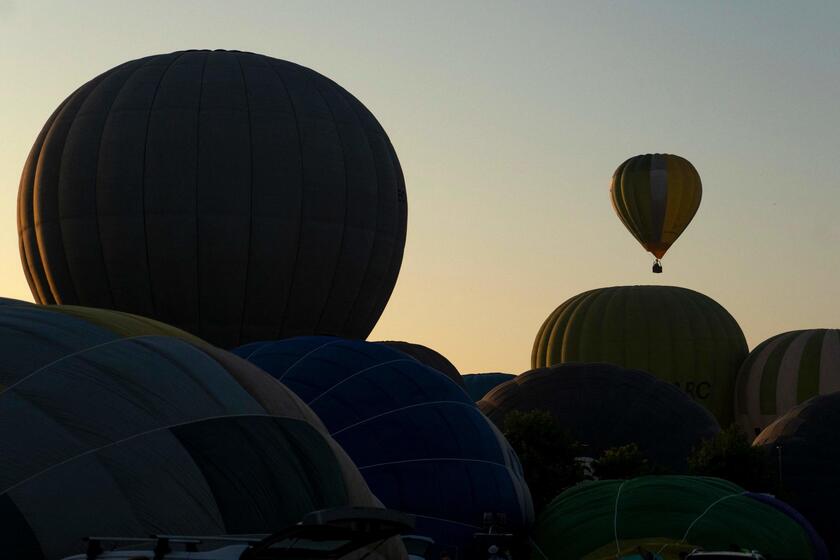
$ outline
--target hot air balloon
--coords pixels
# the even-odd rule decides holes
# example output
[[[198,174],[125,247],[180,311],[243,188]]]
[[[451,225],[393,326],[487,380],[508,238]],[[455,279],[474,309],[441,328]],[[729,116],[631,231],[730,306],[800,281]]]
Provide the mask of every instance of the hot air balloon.
[[[0,534],[4,557],[53,560],[78,551],[82,536],[98,534],[137,537],[159,534],[269,533],[297,521],[314,509],[347,505],[380,506],[344,450],[328,434],[318,417],[293,393],[248,362],[168,326],[150,320],[105,310],[42,306],[4,301],[0,308],[0,440]]]
[[[595,458],[606,449],[634,443],[654,463],[677,471],[685,470],[687,458],[693,447],[718,433],[719,427],[711,413],[671,384],[660,380],[646,372],[604,364],[564,364],[557,366],[528,371],[494,388],[478,402],[479,408],[502,429],[507,413],[514,411],[547,410],[578,441],[586,445],[587,454]]]
[[[610,190],[613,207],[624,225],[646,250],[655,256],[653,272],[658,273],[662,271],[660,260],[688,225],[698,210],[702,195],[702,187],[700,177],[693,165],[687,160],[679,156],[668,154],[648,154],[632,157],[618,167],[613,175]]]
[[[665,286],[626,286],[591,290],[570,298],[549,315],[535,338],[531,361],[533,369],[569,362],[604,362],[649,372],[664,380],[674,383],[711,411],[722,426],[728,427],[733,419],[733,402],[737,372],[748,352],[746,340],[736,320],[719,304],[705,295],[685,288]]]
[[[769,558],[795,558],[805,560],[828,560],[825,544],[802,516],[774,500],[746,492],[739,486],[720,478],[673,476],[649,476],[632,479],[585,482],[566,490],[545,507],[537,520],[534,531],[535,557],[552,559],[611,560],[632,554],[640,549],[666,560],[679,560],[698,546],[709,551],[729,551],[733,545],[737,549],[755,550]]]
[[[838,481],[838,468],[840,457],[840,391],[825,395],[817,395],[792,408],[763,430],[754,440],[753,445],[765,447],[778,462],[780,488],[787,501],[810,520],[826,541],[832,553],[832,558],[840,558],[840,508],[840,485]]]
[[[482,414],[463,389],[443,374],[386,345],[331,337],[300,337],[246,345],[233,351],[274,376],[311,406],[361,471],[372,491],[386,506],[416,516],[416,533],[434,539],[439,550],[472,550],[475,533],[481,531],[485,512],[506,514],[509,527],[520,532],[530,525],[534,510],[517,456],[497,428]]]
[[[793,407],[818,394],[827,394],[840,390],[840,329],[811,329],[787,332],[772,337],[758,345],[749,355],[740,370],[737,380],[735,407],[736,419],[746,434],[753,437],[780,416]]]
[[[392,292],[401,265],[406,231],[406,201],[404,180],[394,148],[371,112],[346,90],[313,70],[276,58],[235,51],[186,51],[148,57],[118,65],[81,86],[56,109],[35,141],[21,176],[18,211],[19,246],[24,269],[35,301],[115,309],[158,319],[227,349],[249,341],[305,334],[331,334],[365,339],[377,321]]]
[[[474,401],[479,401],[491,390],[499,385],[515,378],[516,376],[512,374],[499,372],[488,372],[486,373],[464,374],[462,377],[465,388],[467,392]]]
[[[388,346],[406,354],[414,358],[420,362],[445,374],[451,379],[464,388],[464,381],[461,375],[457,369],[446,357],[434,350],[421,344],[402,341],[380,341],[379,343]]]

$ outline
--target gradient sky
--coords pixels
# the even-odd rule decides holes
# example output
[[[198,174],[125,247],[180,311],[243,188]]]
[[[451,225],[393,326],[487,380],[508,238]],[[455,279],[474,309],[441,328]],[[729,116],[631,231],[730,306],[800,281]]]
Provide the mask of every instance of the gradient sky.
[[[188,48],[243,49],[297,62],[331,77],[361,99],[380,120],[395,146],[405,172],[409,205],[408,236],[400,281],[371,339],[400,339],[423,343],[443,353],[463,372],[528,370],[532,340],[545,317],[562,301],[588,288],[659,282],[696,289],[719,301],[739,321],[752,347],[775,332],[840,325],[840,3],[805,2],[509,2],[244,2],[47,2],[0,0],[0,296],[32,300],[19,262],[16,226],[16,195],[21,168],[38,131],[61,100],[91,77],[128,59]],[[664,260],[664,275],[650,274],[651,256],[643,251],[614,215],[607,193],[612,172],[626,157],[647,152],[674,152],[692,161],[703,179],[704,200],[695,219]]]

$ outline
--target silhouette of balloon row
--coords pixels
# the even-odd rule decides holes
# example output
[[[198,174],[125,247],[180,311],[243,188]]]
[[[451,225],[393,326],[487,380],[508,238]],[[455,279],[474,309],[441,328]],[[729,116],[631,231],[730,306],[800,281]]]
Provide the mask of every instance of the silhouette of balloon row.
[[[0,472],[1,534],[8,548],[22,558],[60,558],[79,550],[81,536],[93,534],[140,536],[162,532],[187,534],[266,533],[293,523],[312,510],[343,505],[385,505],[417,516],[416,533],[434,538],[438,550],[463,552],[471,547],[474,533],[481,530],[484,511],[506,514],[510,529],[525,531],[533,521],[531,498],[516,455],[499,432],[453,379],[387,344],[323,337],[303,337],[244,345],[231,354],[163,323],[119,312],[69,306],[41,306],[6,300],[0,306],[0,369],[4,390],[0,395],[0,451],[5,459]],[[400,543],[393,542],[378,552],[389,559],[404,557]]]
[[[272,532],[293,523],[312,510],[347,505],[376,506],[380,504],[345,451],[335,442],[316,415],[291,391],[248,362],[165,324],[119,312],[64,306],[43,307],[5,299],[0,306],[0,385],[0,453],[4,459],[0,471],[0,532],[8,558],[56,559],[81,551],[83,535],[145,536],[163,532],[174,534],[232,534]],[[405,554],[397,541],[381,552],[388,558]]]
[[[228,350],[250,342],[313,334],[366,338],[384,309],[399,273],[405,240],[407,209],[404,181],[397,156],[383,128],[358,99],[324,76],[293,63],[239,51],[184,51],[126,62],[83,84],[56,109],[35,141],[21,176],[18,217],[21,261],[33,295],[39,303],[82,305],[150,316]],[[1,495],[12,500],[8,526],[54,555],[82,525],[50,525],[54,517],[29,516],[24,489],[78,461],[91,461],[107,450],[127,449],[122,441],[143,442],[156,430],[181,443],[159,448],[160,464],[210,452],[185,440],[177,426],[243,414],[267,415],[269,420],[230,420],[233,429],[263,434],[284,451],[275,460],[334,466],[332,479],[296,483],[316,495],[290,501],[299,508],[264,517],[277,523],[313,505],[371,500],[367,484],[384,503],[418,515],[421,529],[445,544],[462,547],[484,511],[506,512],[514,525],[527,526],[532,511],[517,459],[502,437],[457,384],[477,393],[490,377],[462,378],[446,359],[420,348],[304,337],[235,350],[257,360],[292,391],[238,359],[172,327],[120,313],[62,307],[38,309],[0,343],[30,350],[6,353],[8,386],[27,388],[47,371],[115,387],[98,402],[75,393],[75,378],[11,402],[3,440],[25,447],[3,454],[28,465],[26,442],[39,441],[48,474],[30,471]],[[736,418],[747,429],[757,429],[811,395],[833,390],[835,335],[778,337],[757,348],[749,360],[744,335],[730,314],[710,298],[683,288],[639,286],[592,290],[569,299],[548,317],[535,340],[531,367],[541,369],[569,362],[607,363],[626,368],[619,374],[605,365],[530,374],[499,393],[498,405],[517,402],[542,383],[558,383],[559,396],[579,389],[615,405],[593,421],[580,408],[571,422],[593,441],[618,418],[635,418],[636,439],[662,418],[694,419],[648,448],[671,462],[679,449],[714,427],[694,398],[726,426]],[[616,170],[611,187],[613,205],[628,230],[659,260],[696,213],[702,193],[699,176],[689,162],[677,156],[654,154],[629,159]],[[151,503],[143,520],[120,515],[133,505],[115,501],[113,519],[127,521],[102,527],[101,533],[212,532],[234,529],[223,524],[185,529]],[[102,461],[113,480],[123,475],[113,465],[125,463],[146,471],[128,474],[113,485],[129,501],[160,475],[136,455]],[[196,484],[223,521],[234,484],[211,480],[201,471],[171,484]],[[151,366],[130,374],[151,358],[147,338],[160,335],[167,352],[158,370],[185,381],[147,388],[155,379]],[[298,419],[317,446],[333,451],[313,460],[292,441],[277,417]],[[230,411],[182,401],[235,382],[241,389]],[[62,429],[24,439],[13,430],[53,405],[61,411],[45,425]],[[76,345],[49,330],[45,314],[83,323]],[[73,426],[69,409],[75,398],[89,406],[89,422]],[[619,399],[621,382],[647,406],[635,411]],[[59,351],[38,353],[36,341],[52,336]],[[253,483],[285,490],[255,473]],[[254,435],[254,447],[276,445]],[[111,436],[109,425],[130,426]],[[604,446],[619,433],[604,431]],[[142,422],[146,402],[154,414]],[[347,467],[345,451],[360,469]],[[103,360],[75,362],[90,354]]]
[[[837,425],[840,409],[840,329],[817,329],[794,331],[771,337],[748,354],[743,334],[732,316],[712,299],[691,290],[662,286],[630,286],[587,291],[567,300],[550,315],[537,334],[532,353],[534,370],[515,377],[504,373],[464,376],[466,388],[490,417],[499,423],[507,410],[548,409],[582,443],[596,442],[593,456],[606,447],[637,443],[646,455],[679,472],[678,458],[706,435],[689,429],[692,400],[710,410],[724,427],[736,420],[746,435],[778,456],[782,488],[788,501],[814,523],[836,555],[840,553],[840,540],[835,529],[840,520],[833,505],[840,497],[829,494],[840,482],[833,450],[838,448]],[[603,362],[646,371],[684,391],[685,399],[656,398],[640,384],[642,373],[592,363]]]
[[[393,146],[375,118],[355,97],[324,76],[293,63],[239,51],[186,51],[131,60],[97,76],[71,94],[48,119],[30,152],[20,180],[18,219],[21,261],[34,298],[49,307],[4,305],[13,327],[1,333],[3,382],[7,416],[0,442],[9,464],[1,516],[7,542],[24,557],[61,557],[85,534],[143,536],[153,533],[256,533],[276,530],[321,507],[380,503],[417,515],[418,533],[433,537],[440,546],[463,551],[482,527],[484,511],[505,513],[512,528],[523,529],[533,521],[530,497],[515,452],[463,391],[457,369],[428,348],[396,342],[378,344],[329,338],[287,338],[320,333],[365,339],[383,311],[399,273],[405,240],[407,209],[404,180]],[[75,484],[80,494],[98,481],[106,481],[83,501],[75,488],[63,495],[57,490]],[[283,383],[249,363],[202,340],[257,361]],[[397,559],[406,553],[396,544],[378,553]],[[288,339],[242,347],[245,342]]]

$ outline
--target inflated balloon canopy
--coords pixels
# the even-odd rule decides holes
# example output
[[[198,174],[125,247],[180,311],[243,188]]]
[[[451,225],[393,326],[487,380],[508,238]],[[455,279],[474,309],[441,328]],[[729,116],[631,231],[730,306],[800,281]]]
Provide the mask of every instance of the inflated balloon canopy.
[[[586,455],[596,458],[607,449],[635,443],[647,458],[656,465],[667,467],[672,472],[685,472],[687,459],[693,448],[719,432],[719,426],[712,414],[676,387],[646,372],[605,364],[580,364],[574,363],[528,371],[492,389],[477,405],[498,427],[503,428],[506,416],[513,411],[547,410],[573,438],[586,446]]]
[[[702,196],[702,184],[698,173],[689,161],[679,156],[668,154],[647,154],[629,158],[616,169],[612,178],[610,193],[614,210],[624,225],[646,250],[656,256],[653,272],[663,272],[660,260],[686,228],[698,210]]]
[[[721,426],[730,426],[734,417],[733,407],[737,373],[748,352],[746,340],[736,320],[719,304],[704,294],[680,287],[664,286],[621,286],[590,290],[569,298],[549,315],[536,335],[531,356],[532,369],[572,362],[592,363],[601,362],[650,372],[661,379],[675,384],[714,414]]]
[[[786,332],[769,338],[754,348],[739,371],[735,404],[737,421],[748,436],[755,437],[759,432],[793,407],[818,394],[829,394],[840,390],[840,329],[810,329]]]
[[[531,524],[533,513],[530,495],[517,457],[503,436],[479,410],[464,390],[445,375],[386,345],[327,337],[300,337],[286,340],[249,344],[233,351],[268,372],[292,390],[317,413],[331,434],[354,461],[373,492],[387,506],[417,517],[417,534],[433,538],[440,549],[471,550],[474,540],[473,535],[483,529],[484,513],[505,513],[511,530],[522,532]]]
[[[467,392],[474,401],[479,401],[492,389],[498,385],[514,379],[516,376],[512,374],[495,372],[466,374],[462,376],[464,385]]]
[[[610,560],[642,550],[659,555],[668,560],[677,560],[698,546],[708,551],[755,550],[769,558],[829,559],[825,545],[808,522],[793,510],[773,498],[749,493],[735,484],[717,478],[678,476],[649,476],[624,481],[616,480],[584,482],[563,492],[544,509],[536,523],[534,533],[534,557],[547,559],[574,558],[584,560]]]
[[[150,56],[120,64],[79,87],[54,111],[35,141],[21,176],[18,215],[21,259],[35,301],[115,309],[159,319],[227,349],[249,341],[305,334],[332,334],[365,339],[377,321],[390,296],[400,270],[406,233],[407,206],[404,178],[394,149],[381,125],[363,104],[332,80],[303,66],[251,52],[193,50]]]
[[[154,534],[272,533],[317,508],[348,505],[379,506],[352,461],[327,433],[317,416],[289,390],[246,361],[161,323],[113,311],[34,305],[5,300],[0,303],[0,477],[0,536],[9,557],[53,560],[79,551],[81,537],[93,535],[143,537]]]
[[[840,487],[837,483],[840,456],[840,391],[825,395],[818,395],[791,409],[763,430],[756,438],[753,445],[765,447],[777,462],[780,472],[780,483],[789,502],[811,521],[827,542],[834,558],[840,557],[840,510],[836,507],[840,499]]]

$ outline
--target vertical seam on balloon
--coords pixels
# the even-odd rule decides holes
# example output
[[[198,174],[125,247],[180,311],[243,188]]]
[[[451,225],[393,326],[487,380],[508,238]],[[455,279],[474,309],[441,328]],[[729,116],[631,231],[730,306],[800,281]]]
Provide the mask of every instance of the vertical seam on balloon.
[[[35,168],[32,173],[31,206],[29,215],[32,231],[32,236],[30,244],[31,248],[39,273],[37,277],[43,296],[43,304],[56,304],[56,296],[51,287],[46,265],[41,247],[35,213],[36,207],[39,203],[36,197],[37,178],[45,143],[49,137],[57,120],[74,97],[85,88],[85,83],[77,89],[61,103],[49,120],[49,129],[45,131],[41,140],[37,160],[33,162]]]
[[[348,104],[358,120],[370,152],[370,156],[375,177],[376,193],[376,203],[375,222],[373,227],[374,235],[374,239],[365,266],[363,275],[349,312],[342,326],[341,331],[346,332],[348,322],[351,322],[351,318],[355,316],[355,312],[359,303],[359,297],[362,293],[364,288],[368,283],[368,278],[370,270],[370,266],[375,254],[376,241],[379,236],[379,225],[380,220],[379,211],[379,204],[381,199],[382,187],[379,182],[381,180],[374,148],[371,141],[364,118],[360,115],[355,103],[362,104],[354,96],[339,86],[337,89],[341,95],[349,99]]]
[[[289,300],[291,299],[296,275],[296,270],[300,255],[301,240],[303,228],[306,187],[304,157],[299,119],[293,98],[284,78],[270,60],[261,59],[264,63],[276,76],[286,94],[293,117],[298,143],[298,150],[300,161],[300,209],[298,223],[298,233],[296,241],[295,258],[289,271],[289,282],[286,296],[283,301],[283,309],[279,311],[280,323],[277,333],[277,338],[282,337],[285,328],[288,315]]]
[[[583,309],[590,298],[597,294],[597,290],[589,290],[577,296],[557,317],[551,331],[549,338],[549,345],[547,349],[545,367],[549,367],[569,361],[577,361],[579,358],[579,347],[575,349],[573,356],[569,356],[570,352],[570,347],[575,346],[571,339],[571,326],[576,316],[581,313],[585,313]],[[555,342],[559,333],[562,326],[562,336],[557,345],[560,355],[555,358],[547,353],[555,347]]]
[[[714,379],[718,378],[718,367],[727,372],[730,366],[728,358],[725,363],[719,363],[718,356],[728,357],[734,349],[734,336],[740,328],[735,324],[737,329],[732,328],[734,320],[725,308],[715,301],[701,294],[701,299],[709,310],[715,324],[715,328],[712,333],[720,333],[721,339],[713,336],[715,352],[715,366]],[[734,394],[736,387],[738,370],[746,355],[746,353],[735,367],[735,375],[725,375],[726,381],[731,385],[725,394],[730,395]],[[730,401],[728,409],[733,416],[729,424],[737,421],[734,417],[734,409]]]
[[[745,405],[745,413],[749,422],[758,424],[759,428],[764,429],[762,420],[763,416],[760,404],[760,390],[764,373],[764,369],[770,356],[780,342],[788,333],[782,333],[769,339],[757,347],[753,352],[755,359],[750,365],[749,374],[745,381],[745,394],[747,395]],[[754,394],[750,392],[750,381],[754,379],[755,390]]]
[[[665,226],[665,220],[668,203],[668,197],[670,178],[667,166],[667,154],[654,154],[652,158],[651,165],[649,172],[649,185],[651,197],[652,229],[652,238],[661,244]],[[664,167],[660,169],[656,169],[657,172],[664,174],[664,178],[662,186],[662,193],[655,192],[654,171],[654,161]],[[657,198],[656,194],[662,194],[662,198]]]
[[[194,204],[195,226],[195,263],[196,285],[196,329],[200,337],[202,330],[201,319],[201,293],[200,240],[199,236],[200,232],[199,221],[199,194],[200,148],[201,112],[204,78],[208,61],[211,55],[211,51],[205,51],[205,55],[202,67],[199,83],[198,101],[196,127],[196,154],[194,180],[195,178]]]
[[[106,291],[110,304],[110,308],[115,307],[115,300],[109,274],[108,266],[104,254],[104,246],[102,242],[102,234],[99,216],[98,192],[100,171],[99,166],[104,136],[111,118],[111,114],[113,107],[126,85],[129,81],[139,69],[149,64],[155,58],[149,57],[143,62],[137,61],[134,67],[129,72],[113,97],[107,109],[100,133],[100,136],[96,153],[96,162],[93,167],[94,171],[93,186],[93,194],[94,218],[96,225],[97,238],[99,246],[99,256],[101,260],[104,274],[104,282],[106,286]]]
[[[797,331],[791,338],[790,343],[779,363],[778,372],[776,380],[775,402],[777,414],[781,415],[787,412],[791,408],[801,403],[797,401],[799,382],[802,372],[802,360],[805,348],[814,333],[810,330]],[[789,360],[793,362],[793,369],[795,376],[791,380],[794,386],[785,386],[781,384],[784,380],[784,373],[789,370],[784,366],[788,365]],[[786,394],[792,394],[794,403],[790,406],[784,406],[785,402],[781,402],[781,397]]]
[[[67,143],[67,137],[82,106],[92,91],[102,83],[116,68],[114,68],[82,86],[73,96],[80,95],[82,90],[86,85],[90,84],[95,80],[99,80],[86,91],[85,90],[84,96],[70,119],[67,129],[61,140],[62,145],[58,158],[58,163],[55,175],[56,184],[55,193],[55,203],[56,225],[58,230],[57,234],[61,243],[61,253],[74,294],[74,299],[78,302],[78,295],[75,291],[75,287],[69,269],[61,224],[61,218],[59,206],[60,194],[59,186],[65,150]],[[51,281],[51,275],[46,264],[44,268],[46,278],[56,304],[60,304],[57,297],[59,290],[52,287],[56,280]],[[41,243],[39,242],[39,252],[46,252],[40,250]],[[36,227],[36,238],[38,231]]]
[[[239,331],[237,338],[237,344],[241,344],[243,339],[243,335],[248,307],[248,279],[251,266],[251,251],[253,235],[254,219],[253,213],[254,183],[254,154],[253,141],[252,118],[247,80],[244,71],[239,55],[242,53],[233,53],[239,67],[243,83],[247,115],[250,165],[249,172],[249,208],[248,215],[249,219],[248,238],[248,248],[246,254],[246,260],[242,306]]]
[[[614,288],[598,289],[598,299],[603,296],[608,296],[599,316],[600,320],[594,339],[598,341],[594,354],[590,354],[584,359],[590,361],[602,361],[607,362],[604,346],[605,336],[604,325],[608,320],[608,311],[620,290]],[[582,341],[581,346],[582,349]]]
[[[696,334],[697,329],[694,322],[698,317],[702,317],[702,313],[698,311],[694,301],[691,297],[682,297],[686,294],[679,288],[675,288],[674,295],[674,300],[679,310],[680,315],[686,318],[686,325],[688,329],[688,340],[695,344],[691,344],[691,354],[692,360],[688,365],[689,372],[683,371],[683,375],[689,376],[693,378],[698,369],[698,349],[696,341],[703,339]],[[681,390],[686,391],[687,378],[683,378],[682,383]],[[709,407],[705,407],[710,411]],[[684,361],[680,360],[681,364]],[[693,396],[690,397],[694,400]],[[715,416],[717,420],[717,414]]]
[[[646,242],[643,236],[639,223],[642,221],[635,216],[635,193],[631,185],[630,177],[627,177],[628,173],[637,173],[636,167],[639,165],[639,159],[644,156],[637,156],[630,159],[630,163],[623,170],[620,183],[621,187],[621,200],[625,209],[629,221],[632,227],[631,232],[640,243],[647,251]],[[632,206],[629,202],[631,195],[633,200]]]
[[[72,95],[66,98],[50,116],[37,137],[31,149],[26,162],[31,169],[31,180],[26,181],[26,193],[24,197],[24,181],[27,168],[26,163],[19,182],[18,201],[18,233],[21,245],[20,247],[22,263],[28,270],[28,280],[31,276],[30,288],[36,300],[43,304],[53,303],[49,300],[54,299],[50,291],[37,246],[37,230],[35,226],[34,209],[34,192],[36,173],[45,140],[55,121]],[[31,231],[30,248],[27,252],[26,234]],[[29,225],[24,228],[22,217],[25,217]],[[31,248],[33,241],[35,245],[34,252]],[[33,253],[31,260],[28,253]],[[25,210],[27,206],[29,211]]]
[[[372,331],[385,308],[392,294],[399,276],[407,234],[408,221],[407,208],[407,194],[404,193],[405,212],[402,212],[402,207],[399,201],[399,194],[401,189],[405,193],[404,176],[393,146],[383,128],[382,133],[388,153],[391,157],[386,160],[386,164],[390,165],[397,179],[396,202],[396,228],[394,232],[394,242],[385,272],[377,290],[378,296],[366,319],[365,325],[370,325],[364,330]],[[388,285],[393,274],[393,284]],[[402,219],[405,215],[404,224]],[[401,183],[403,188],[399,189]],[[376,315],[375,319],[371,315]]]
[[[60,178],[60,171],[58,175],[59,179],[56,189],[58,224],[60,231],[61,229],[62,248],[67,268],[67,273],[69,280],[69,285],[72,286],[76,301],[81,304],[77,282],[67,256],[67,247],[65,242],[63,229],[62,225],[63,219],[61,215],[60,204],[61,199]],[[122,64],[108,72],[103,77],[87,94],[80,104],[67,131],[60,161],[63,161],[67,137],[75,124],[80,112],[93,93],[101,87],[108,79],[131,62],[127,62]],[[96,175],[94,175],[94,216],[98,224],[98,219],[96,212],[95,192],[96,188]],[[94,168],[98,167],[99,149],[101,149],[101,136],[99,146],[97,149],[97,164]],[[99,235],[97,224],[97,237]],[[110,288],[108,290],[110,294]]]
[[[713,369],[709,374],[718,390],[720,390],[718,380],[722,379],[731,386],[723,393],[727,395],[734,395],[734,384],[736,379],[729,375],[720,375],[727,370],[728,364],[719,364],[719,355],[728,353],[728,339],[719,340],[715,333],[724,333],[721,311],[725,312],[721,306],[703,294],[689,290],[693,294],[698,294],[700,298],[691,298],[692,304],[700,307],[700,315],[703,319],[710,333],[709,342],[712,347]],[[724,409],[730,418],[728,424],[732,424],[734,411],[729,400]],[[722,342],[724,350],[722,353],[719,346]],[[717,403],[719,407],[723,403]]]
[[[157,315],[156,302],[153,286],[153,276],[150,259],[149,250],[147,218],[146,209],[146,165],[149,141],[149,131],[155,104],[161,86],[167,74],[174,64],[184,56],[189,51],[183,51],[175,57],[170,62],[162,73],[155,87],[147,115],[144,139],[141,174],[141,210],[143,221],[143,235],[146,264],[147,284],[149,292],[152,313]]]
[[[555,342],[561,327],[563,328],[563,335],[565,335],[568,318],[575,310],[580,301],[595,290],[591,290],[578,294],[559,305],[549,317],[550,322],[547,326],[543,334],[543,343],[540,348],[539,363],[533,367],[549,367],[554,364],[562,363],[566,359],[565,352],[564,339],[562,338],[557,342]],[[558,355],[555,361],[553,355],[553,351],[556,347],[558,351]]]
[[[614,505],[614,516],[613,520],[614,536],[615,542],[617,549],[617,556],[620,556],[621,554],[620,542],[618,534],[618,508],[620,495],[624,485],[629,481],[625,480],[620,484],[616,494]]]
[[[331,116],[341,149],[343,165],[344,197],[344,218],[343,218],[341,239],[335,265],[333,271],[329,289],[324,300],[322,308],[315,325],[316,331],[320,331],[321,323],[325,313],[332,298],[336,284],[335,280],[342,262],[341,258],[343,254],[345,245],[345,239],[348,226],[348,213],[350,192],[349,191],[347,163],[346,153],[342,136],[332,107],[315,80],[312,75],[307,75],[306,77],[323,101]],[[302,73],[306,74],[315,74],[310,70]],[[336,333],[329,333],[339,335],[343,334],[341,331]]]

